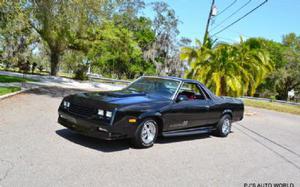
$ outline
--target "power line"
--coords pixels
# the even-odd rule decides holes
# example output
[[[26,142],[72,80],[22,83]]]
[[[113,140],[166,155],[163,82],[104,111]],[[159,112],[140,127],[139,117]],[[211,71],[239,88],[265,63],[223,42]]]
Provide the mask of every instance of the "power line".
[[[223,13],[231,7],[238,1],[236,0],[235,0],[230,4],[218,14],[215,16],[213,17],[215,18]]]
[[[224,40],[226,41],[224,42],[229,41],[234,43],[238,42],[236,40],[224,37],[219,37],[215,38],[221,41]]]
[[[230,15],[224,19],[217,25],[210,30],[211,31],[212,31],[219,27],[220,26],[230,18],[236,14],[250,3],[252,0],[249,0],[234,12]]]
[[[262,6],[269,1],[267,0],[266,0],[260,4],[250,11],[238,19],[227,26],[219,31],[213,34],[212,37],[222,32],[228,28],[235,24],[250,14]]]

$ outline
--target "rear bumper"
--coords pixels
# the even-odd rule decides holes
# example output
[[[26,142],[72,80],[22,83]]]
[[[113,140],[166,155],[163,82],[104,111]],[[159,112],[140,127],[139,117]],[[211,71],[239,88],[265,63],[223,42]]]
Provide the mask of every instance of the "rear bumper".
[[[64,112],[60,111],[59,113],[58,122],[60,124],[75,132],[83,135],[100,139],[108,140],[123,139],[128,138],[128,135],[125,133],[117,132],[112,126],[97,124],[81,118],[68,114]]]

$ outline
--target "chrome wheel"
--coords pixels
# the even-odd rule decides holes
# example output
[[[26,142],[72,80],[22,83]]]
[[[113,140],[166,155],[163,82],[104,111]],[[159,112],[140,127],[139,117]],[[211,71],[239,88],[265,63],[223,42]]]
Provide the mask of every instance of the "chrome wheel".
[[[148,120],[150,121],[146,121],[143,126],[141,133],[141,137],[142,141],[146,144],[148,144],[154,141],[156,134],[156,128],[155,124],[156,125],[154,121]]]
[[[222,133],[226,135],[229,134],[229,133],[231,129],[231,124],[229,119],[224,119],[222,127]]]

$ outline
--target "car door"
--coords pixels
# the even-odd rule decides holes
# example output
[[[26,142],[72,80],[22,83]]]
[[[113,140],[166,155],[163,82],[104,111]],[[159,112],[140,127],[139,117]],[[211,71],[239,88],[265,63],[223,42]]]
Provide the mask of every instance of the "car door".
[[[200,84],[199,83],[199,87],[206,96],[207,99],[209,103],[209,111],[206,117],[207,124],[216,124],[219,120],[224,110],[222,99],[219,98],[215,96],[211,93],[209,93],[210,91],[204,85]]]
[[[189,82],[183,84],[179,90],[178,98],[182,94],[186,95],[188,99],[180,101],[176,99],[172,105],[169,108],[163,115],[164,120],[167,126],[167,130],[172,130],[188,128],[202,126],[208,123],[208,119],[207,117],[211,103],[206,97],[196,83],[187,83]]]

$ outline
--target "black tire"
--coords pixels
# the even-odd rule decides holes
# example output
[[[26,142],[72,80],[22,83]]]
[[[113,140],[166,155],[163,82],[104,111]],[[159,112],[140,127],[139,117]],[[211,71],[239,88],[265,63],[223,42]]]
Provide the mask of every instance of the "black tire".
[[[139,148],[148,148],[154,145],[154,143],[156,140],[158,133],[158,127],[157,123],[154,119],[148,118],[147,118],[140,123],[135,133],[135,135],[131,140],[132,143],[134,147]],[[148,128],[150,124],[153,133],[152,132],[150,136],[145,135],[146,133],[142,130],[148,129]],[[146,136],[150,138],[147,140]],[[149,132],[150,134],[150,130],[149,128]],[[153,138],[152,135],[152,133],[153,134]],[[144,134],[145,136],[142,135]],[[154,131],[156,132],[153,132]]]
[[[230,115],[226,114],[222,116],[222,117],[219,121],[217,125],[217,129],[216,129],[214,134],[220,137],[227,137],[230,132],[231,132],[231,128],[232,120]],[[228,126],[227,128],[225,127]]]

